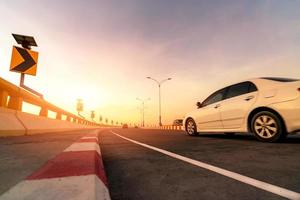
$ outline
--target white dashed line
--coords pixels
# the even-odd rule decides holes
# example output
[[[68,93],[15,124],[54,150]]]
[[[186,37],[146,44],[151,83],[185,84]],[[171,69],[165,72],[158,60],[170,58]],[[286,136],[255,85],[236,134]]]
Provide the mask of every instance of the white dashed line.
[[[133,140],[118,134],[112,131],[110,132],[112,133],[119,137],[136,144],[161,153],[177,159],[191,164],[211,171],[236,180],[244,183],[258,188],[278,195],[289,199],[296,200],[300,200],[300,193],[295,192],[281,187],[277,186],[261,181],[252,178],[227,170],[202,162],[189,158],[180,155],[152,146]]]

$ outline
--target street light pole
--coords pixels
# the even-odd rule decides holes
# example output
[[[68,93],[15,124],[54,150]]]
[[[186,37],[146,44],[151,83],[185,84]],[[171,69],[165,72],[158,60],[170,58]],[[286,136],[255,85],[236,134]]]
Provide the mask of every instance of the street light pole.
[[[145,107],[144,102],[143,100],[142,103],[142,127],[146,126],[143,124],[145,124],[144,121],[144,115],[145,111],[144,113],[145,110],[144,105]]]
[[[144,99],[136,98],[136,100],[138,100],[142,102],[142,127],[146,126],[144,125],[145,111],[145,102],[149,100],[150,100],[150,98]]]
[[[159,90],[159,126],[162,126],[161,113],[161,84],[160,83],[158,84]]]
[[[158,84],[159,90],[159,126],[162,126],[161,111],[161,87],[162,83],[166,82],[167,81],[173,79],[171,78],[164,79],[160,81],[159,81],[151,77],[145,77],[154,81]]]

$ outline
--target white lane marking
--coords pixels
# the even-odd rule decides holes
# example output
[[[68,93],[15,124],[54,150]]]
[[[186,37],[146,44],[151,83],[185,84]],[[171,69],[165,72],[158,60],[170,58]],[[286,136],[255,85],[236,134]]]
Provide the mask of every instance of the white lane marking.
[[[99,145],[97,143],[93,142],[82,142],[78,143],[75,143],[71,145],[63,151],[65,152],[76,151],[93,151],[93,150],[97,151],[100,156],[101,156],[100,149]]]
[[[111,131],[111,132],[119,137],[131,142],[139,145],[153,150],[169,156],[188,163],[214,172],[222,175],[253,186],[258,188],[278,195],[289,199],[296,200],[300,200],[300,193],[295,192],[281,187],[277,186],[261,181],[252,178],[227,170],[208,164],[176,154],[165,150],[136,141],[123,136]]]
[[[23,200],[41,200],[64,199],[80,200],[85,199],[110,200],[110,197],[108,189],[104,183],[95,175],[85,175],[83,176],[74,176],[68,177],[54,178],[35,180],[26,180],[22,181],[15,186],[11,188],[0,197],[1,200],[16,200],[14,199]]]

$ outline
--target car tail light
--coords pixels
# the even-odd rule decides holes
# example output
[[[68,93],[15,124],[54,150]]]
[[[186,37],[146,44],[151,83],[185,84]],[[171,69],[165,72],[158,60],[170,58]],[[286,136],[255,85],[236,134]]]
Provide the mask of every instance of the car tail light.
[[[299,93],[300,92],[300,88],[298,88]]]

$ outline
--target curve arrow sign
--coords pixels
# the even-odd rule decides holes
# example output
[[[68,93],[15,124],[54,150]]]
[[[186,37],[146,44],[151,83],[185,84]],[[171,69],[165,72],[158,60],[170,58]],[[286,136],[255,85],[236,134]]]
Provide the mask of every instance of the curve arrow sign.
[[[38,52],[33,51],[29,50],[19,47],[14,46],[13,48],[12,55],[10,70],[11,71],[13,71],[26,74],[33,75],[35,76],[36,74],[37,63],[38,57]]]

